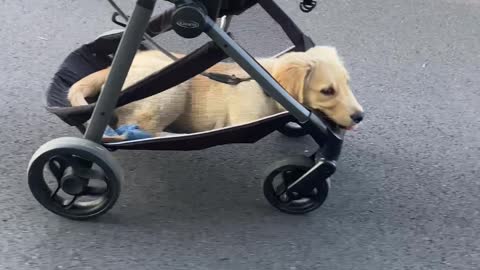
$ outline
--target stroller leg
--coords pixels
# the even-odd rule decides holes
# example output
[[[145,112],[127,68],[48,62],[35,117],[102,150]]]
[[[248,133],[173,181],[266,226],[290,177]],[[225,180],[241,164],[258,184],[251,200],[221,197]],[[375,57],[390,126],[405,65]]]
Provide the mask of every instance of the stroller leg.
[[[100,94],[93,113],[91,120],[84,137],[89,140],[96,142],[100,142],[106,127],[112,116],[118,100],[118,98],[132,62],[140,44],[144,33],[149,22],[156,0],[137,0],[137,3],[123,35],[112,64],[110,73],[105,84],[104,88]]]

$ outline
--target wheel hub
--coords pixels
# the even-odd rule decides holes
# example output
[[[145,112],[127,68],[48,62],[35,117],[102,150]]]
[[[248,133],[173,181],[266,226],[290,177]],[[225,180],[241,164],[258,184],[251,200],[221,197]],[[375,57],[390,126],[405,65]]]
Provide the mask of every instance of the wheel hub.
[[[62,185],[61,186],[63,191],[68,194],[71,195],[76,196],[74,195],[79,195],[84,192],[85,187],[88,185],[88,179],[78,177],[72,174],[68,174],[64,176],[63,176],[61,180]]]

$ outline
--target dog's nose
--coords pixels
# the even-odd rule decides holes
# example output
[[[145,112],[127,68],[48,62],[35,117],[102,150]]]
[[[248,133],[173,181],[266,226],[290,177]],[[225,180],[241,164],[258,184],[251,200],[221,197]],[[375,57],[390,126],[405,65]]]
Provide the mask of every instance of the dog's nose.
[[[364,117],[364,113],[360,111],[355,113],[350,116],[353,122],[357,124],[361,122],[362,121]]]

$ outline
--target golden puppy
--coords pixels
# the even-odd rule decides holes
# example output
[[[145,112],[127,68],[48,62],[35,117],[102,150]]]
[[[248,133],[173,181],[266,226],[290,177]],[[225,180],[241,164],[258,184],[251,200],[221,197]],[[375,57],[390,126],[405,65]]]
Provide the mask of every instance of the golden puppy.
[[[197,76],[184,83],[145,99],[131,103],[116,109],[118,125],[129,124],[136,124],[144,130],[158,136],[167,128],[173,132],[188,133],[204,131],[250,122],[283,111],[282,106],[265,94],[261,87],[253,80],[243,82],[237,85],[230,85],[211,80],[203,76]],[[362,120],[364,111],[349,88],[349,75],[334,47],[318,46],[304,52],[290,52],[278,58],[258,59],[259,63],[284,87],[289,94],[307,107],[322,112],[339,125],[349,129]],[[146,51],[137,53],[128,74],[123,89],[170,64],[171,60],[158,51]],[[73,107],[87,104],[85,98],[98,95],[108,76],[109,68],[91,74],[75,83],[69,91],[68,98]],[[242,78],[249,77],[236,63],[219,63],[207,71],[233,75]]]

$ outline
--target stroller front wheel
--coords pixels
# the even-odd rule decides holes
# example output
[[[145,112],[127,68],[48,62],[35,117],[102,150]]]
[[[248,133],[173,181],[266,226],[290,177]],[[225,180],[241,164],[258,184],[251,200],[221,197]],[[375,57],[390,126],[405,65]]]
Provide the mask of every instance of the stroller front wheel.
[[[288,191],[287,187],[298,179],[313,167],[314,163],[312,159],[301,156],[299,157],[289,158],[276,163],[272,167],[269,171],[267,176],[263,184],[263,189],[264,195],[271,205],[283,212],[290,214],[304,214],[317,209],[323,204],[327,197],[330,187],[330,180],[328,179],[319,181],[311,191],[307,194],[300,194]]]
[[[286,124],[278,129],[279,132],[288,137],[296,138],[297,137],[301,137],[307,135],[307,132],[298,124],[294,122],[290,122]]]

